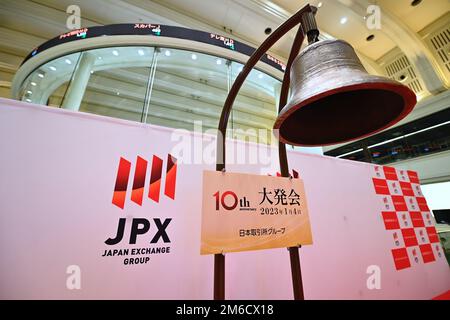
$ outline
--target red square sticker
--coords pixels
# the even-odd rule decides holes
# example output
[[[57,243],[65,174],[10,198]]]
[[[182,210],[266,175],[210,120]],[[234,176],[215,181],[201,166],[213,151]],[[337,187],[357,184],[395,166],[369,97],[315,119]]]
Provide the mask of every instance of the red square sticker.
[[[396,169],[392,167],[388,167],[384,166],[383,169],[385,174],[385,178],[388,180],[398,180],[397,173],[396,174]]]
[[[386,230],[400,229],[398,218],[396,212],[382,212],[382,214]]]
[[[423,197],[417,197],[416,199],[419,207],[421,211],[430,211],[427,204],[426,199]]]
[[[411,218],[412,223],[414,227],[424,227],[424,223],[423,218],[421,212],[416,212],[414,211],[409,213]]]
[[[431,245],[432,244],[425,244],[423,245],[419,245],[420,249],[424,263],[432,262],[436,260],[435,259]]]
[[[411,183],[414,183],[418,184],[420,183],[419,180],[417,173],[418,172],[408,170],[407,172]]]
[[[432,243],[439,242],[439,240],[438,236],[436,232],[436,228],[433,226],[431,227],[426,227],[426,229],[428,236],[430,242]]]
[[[402,181],[400,181],[400,186],[402,190],[404,196],[414,196],[414,192],[412,188],[411,183]]]
[[[393,203],[396,211],[408,211],[408,209],[405,200],[403,196],[397,196],[393,195],[392,198]]]
[[[406,248],[401,248],[399,249],[392,249],[391,251],[393,256],[396,269],[399,270],[403,269],[408,268],[411,266],[410,262]]]
[[[419,245],[418,244],[415,232],[413,228],[410,228],[406,229],[401,229],[404,241],[406,247],[415,246]]]
[[[383,179],[373,178],[372,178],[376,193],[377,194],[388,195],[390,194],[389,189],[387,183],[387,181]]]

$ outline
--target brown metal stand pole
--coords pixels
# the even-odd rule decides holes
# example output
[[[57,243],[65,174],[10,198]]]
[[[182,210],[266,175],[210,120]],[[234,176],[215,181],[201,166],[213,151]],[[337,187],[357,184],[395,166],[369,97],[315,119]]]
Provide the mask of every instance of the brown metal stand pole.
[[[289,247],[288,250],[289,250],[291,269],[292,282],[293,286],[294,300],[304,300],[303,282],[302,281],[301,269],[299,253],[299,247]]]
[[[271,34],[267,38],[255,52],[251,56],[234,82],[229,92],[224,105],[219,122],[217,140],[216,171],[223,171],[225,168],[225,140],[228,121],[233,104],[242,85],[252,69],[265,53],[283,36],[294,27],[302,22],[302,16],[307,12],[315,12],[313,7],[308,4],[297,12],[281,25]],[[215,254],[214,259],[214,299],[219,300],[225,300],[225,256],[222,254]],[[295,247],[297,253],[295,256],[295,249],[292,250],[294,258],[291,258],[291,269],[295,268],[295,279],[293,272],[294,294],[294,299],[303,299],[303,292],[301,280],[300,266],[297,247]],[[287,164],[286,150],[283,143],[283,148],[280,148],[280,164],[282,163],[281,159],[283,151],[286,165],[281,168],[282,173],[289,175]],[[295,42],[299,42],[293,45],[298,46],[297,55],[301,45],[300,37],[303,41],[303,35],[299,29]],[[280,99],[285,95],[284,102],[280,107],[286,105],[288,88],[283,90],[284,83],[283,82]],[[289,78],[289,70],[287,67],[284,78]],[[297,54],[291,55],[290,60],[293,60]],[[293,61],[290,61],[289,68]]]
[[[214,257],[214,300],[225,300],[225,256],[222,254],[215,254]]]

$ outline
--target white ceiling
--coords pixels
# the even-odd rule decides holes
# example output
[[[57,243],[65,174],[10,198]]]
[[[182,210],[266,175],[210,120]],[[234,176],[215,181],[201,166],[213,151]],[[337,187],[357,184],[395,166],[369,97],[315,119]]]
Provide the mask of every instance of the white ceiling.
[[[158,3],[213,26],[230,30],[235,34],[256,44],[261,43],[266,37],[264,30],[268,27],[274,29],[288,17],[308,3],[315,5],[322,3],[317,15],[318,26],[324,32],[334,37],[348,41],[360,52],[374,60],[378,59],[397,46],[383,31],[383,23],[381,30],[368,30],[363,15],[356,15],[350,8],[361,1],[354,0],[313,0],[309,1],[303,0],[213,0],[204,1],[168,0],[154,0]],[[424,1],[416,7],[411,6],[411,0],[381,0],[370,2],[379,4],[383,11],[388,11],[404,23],[414,32],[418,32],[425,27],[435,21],[450,10],[450,0],[433,0]],[[274,47],[274,51],[282,56],[287,57],[292,39],[292,37],[283,40]],[[367,43],[366,37],[373,33],[376,39]],[[342,17],[347,17],[347,23],[341,25],[340,21]]]
[[[308,2],[304,0],[155,0],[97,0],[93,1],[79,0],[2,0],[0,4],[0,28],[8,29],[11,35],[19,41],[18,32],[25,34],[27,47],[22,50],[16,46],[11,51],[20,51],[20,54],[31,51],[33,47],[50,38],[67,31],[65,24],[67,18],[66,7],[74,4],[80,6],[83,26],[143,21],[185,26],[215,32],[230,33],[235,37],[254,46],[259,45],[267,36],[263,31],[268,27],[274,29],[296,11]],[[324,32],[334,37],[343,39],[351,43],[361,53],[373,60],[377,60],[397,46],[386,34],[385,30],[368,30],[362,15],[355,14],[351,8],[356,4],[361,5],[365,0],[323,0],[317,16],[319,28]],[[418,32],[450,10],[450,0],[425,0],[418,6],[412,7],[409,0],[381,0],[370,2],[377,3],[413,31]],[[274,46],[271,53],[282,58],[287,57],[293,37],[294,31]],[[370,42],[366,42],[366,37],[374,33],[375,39]],[[347,17],[347,24],[340,23],[341,17]],[[311,5],[317,4],[319,0],[310,0]]]

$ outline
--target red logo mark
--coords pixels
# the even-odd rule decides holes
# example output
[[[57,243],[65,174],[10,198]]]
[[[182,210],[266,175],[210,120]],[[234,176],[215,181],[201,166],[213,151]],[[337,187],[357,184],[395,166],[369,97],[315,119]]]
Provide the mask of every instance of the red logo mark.
[[[436,229],[433,225],[432,227],[426,227],[426,229],[428,236],[430,242],[433,243],[439,242],[439,238],[437,234]]]
[[[403,196],[397,196],[393,195],[392,198],[394,206],[396,211],[406,211],[408,210],[407,207],[405,200]]]
[[[399,229],[400,229],[400,227],[396,212],[387,212],[383,211],[382,214],[386,230]]]
[[[131,162],[121,157],[119,163],[114,191],[112,201],[112,203],[122,209],[124,208],[129,177],[131,169]],[[148,162],[144,159],[138,156],[136,162],[134,177],[131,195],[131,200],[141,206],[143,198]],[[160,194],[163,160],[156,156],[153,155],[151,171],[148,197],[158,203]],[[164,190],[164,194],[171,199],[175,199],[175,192],[177,168],[177,159],[169,154],[167,159],[166,178]]]
[[[407,173],[411,183],[419,184],[420,182],[418,177],[417,172],[408,170]]]
[[[372,178],[375,189],[376,194],[387,195],[391,194],[390,193],[386,180],[382,179],[374,178]]]
[[[412,221],[413,227],[422,227],[426,226],[424,224],[423,218],[421,212],[415,212],[412,211],[410,212],[409,213]]]
[[[385,174],[385,176],[387,180],[398,180],[397,173],[396,174],[396,169],[392,167],[385,167],[387,166],[383,167],[383,170]]]
[[[430,211],[425,198],[423,197],[417,197],[416,199],[419,207],[421,211]]]
[[[414,229],[413,228],[409,228],[407,229],[403,229],[401,230],[404,241],[406,247],[415,246],[419,245],[418,244]]]
[[[414,193],[412,188],[411,183],[400,181],[400,185],[404,196],[414,196]]]
[[[391,251],[393,256],[396,269],[399,270],[403,269],[408,268],[411,266],[406,248],[401,248],[397,249],[392,249]]]
[[[432,262],[436,260],[435,259],[432,249],[431,244],[425,244],[419,246],[422,256],[424,263]]]

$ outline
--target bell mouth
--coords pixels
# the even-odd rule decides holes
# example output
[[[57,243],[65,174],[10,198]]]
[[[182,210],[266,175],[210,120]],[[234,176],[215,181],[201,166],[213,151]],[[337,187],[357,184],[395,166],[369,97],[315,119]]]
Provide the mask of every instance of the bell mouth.
[[[356,139],[364,138],[393,125],[408,115],[416,103],[416,95],[406,86],[389,83],[371,83],[364,85],[360,84],[328,91],[295,104],[287,105],[280,114],[274,126],[275,132],[281,142],[292,145],[301,146],[323,146],[346,142]]]

